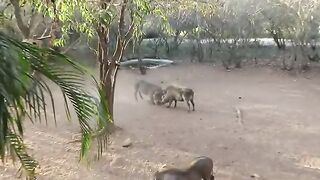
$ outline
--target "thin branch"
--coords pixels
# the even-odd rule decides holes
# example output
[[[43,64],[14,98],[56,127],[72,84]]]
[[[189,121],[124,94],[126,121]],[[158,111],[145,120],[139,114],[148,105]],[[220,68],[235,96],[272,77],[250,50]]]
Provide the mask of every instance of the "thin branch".
[[[2,12],[4,12],[11,4],[12,3],[7,3],[5,7],[4,5],[4,8],[0,10]]]
[[[50,35],[46,35],[48,36],[43,36],[35,39],[39,40],[42,40],[47,39],[53,37]]]
[[[120,52],[121,46],[123,46],[122,40],[120,39],[123,39],[119,36],[118,35],[117,40],[116,48],[112,57],[115,59],[119,59],[121,53]]]
[[[45,35],[45,33],[46,35],[49,29],[48,27],[47,27],[42,34],[41,37],[44,37]]]
[[[134,23],[132,22],[126,34],[125,35],[124,39],[127,41],[129,39],[130,39],[134,30]]]

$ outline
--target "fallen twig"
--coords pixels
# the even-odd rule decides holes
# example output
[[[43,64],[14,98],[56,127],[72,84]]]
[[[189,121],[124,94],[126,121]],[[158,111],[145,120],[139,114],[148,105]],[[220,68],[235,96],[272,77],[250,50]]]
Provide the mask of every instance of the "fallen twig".
[[[83,134],[79,133],[77,134],[72,135],[72,138],[73,140],[66,143],[69,144],[74,143],[81,142],[81,135]],[[78,136],[78,138],[75,137]]]
[[[234,108],[236,109],[236,115],[238,122],[241,126],[243,126],[242,113],[242,112],[238,107]]]

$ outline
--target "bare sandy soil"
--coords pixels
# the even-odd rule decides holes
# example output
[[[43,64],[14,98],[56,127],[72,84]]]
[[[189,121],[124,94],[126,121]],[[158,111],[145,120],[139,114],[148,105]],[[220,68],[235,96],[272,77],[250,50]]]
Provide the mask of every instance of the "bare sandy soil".
[[[71,179],[146,180],[151,178],[152,173],[163,165],[183,167],[193,158],[200,155],[205,155],[211,157],[215,164],[214,172],[217,180],[247,180],[251,179],[272,180],[320,180],[320,116],[319,112],[320,102],[320,75],[313,74],[305,75],[292,75],[269,68],[248,68],[227,72],[220,68],[204,65],[178,65],[149,71],[147,76],[142,76],[127,70],[120,70],[118,78],[116,92],[115,113],[116,123],[121,129],[111,136],[112,143],[107,152],[103,154],[101,160],[88,166],[78,163],[79,144],[67,144],[79,130],[76,122],[66,122],[62,104],[58,107],[59,119],[57,127],[51,121],[46,127],[45,123],[33,125],[26,123],[26,138],[30,148],[30,152],[35,155],[41,166],[39,179]],[[168,83],[174,83],[193,88],[195,92],[196,112],[187,113],[187,104],[180,102],[176,109],[168,109],[163,106],[153,106],[147,101],[136,102],[133,95],[133,84],[139,77],[155,83],[163,82],[163,87]],[[0,179],[16,179],[15,173],[16,169],[9,164],[5,166],[0,164]],[[126,149],[121,146],[128,137],[132,141],[132,146]],[[237,111],[241,111],[241,119],[237,118]]]

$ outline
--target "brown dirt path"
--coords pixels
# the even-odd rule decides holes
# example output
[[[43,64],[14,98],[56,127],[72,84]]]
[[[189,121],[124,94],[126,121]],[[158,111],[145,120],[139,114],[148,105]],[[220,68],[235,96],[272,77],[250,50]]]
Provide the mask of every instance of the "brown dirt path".
[[[78,144],[66,144],[78,130],[76,122],[66,122],[62,110],[63,106],[58,107],[61,112],[57,128],[51,123],[48,127],[44,124],[33,126],[26,124],[29,129],[26,135],[27,141],[36,157],[40,161],[41,167],[40,179],[87,179],[138,180],[151,179],[151,174],[164,164],[182,166],[196,156],[201,155],[209,156],[214,159],[216,176],[216,180],[242,180],[255,179],[250,175],[257,174],[256,179],[271,180],[320,180],[320,116],[319,112],[320,102],[320,81],[319,74],[307,79],[302,76],[294,76],[268,68],[249,68],[228,72],[216,67],[204,65],[180,65],[149,71],[148,76],[141,76],[126,70],[120,70],[116,91],[116,124],[123,129],[112,136],[113,143],[100,161],[93,164],[88,168],[84,165],[77,162],[79,149]],[[136,102],[133,95],[133,84],[139,77],[157,83],[172,83],[179,84],[193,88],[195,92],[196,112],[187,113],[187,105],[181,102],[176,109],[168,109],[164,107],[152,106],[146,101]],[[17,179],[12,175],[15,171],[13,167],[0,165],[0,179]],[[127,138],[131,139],[133,143],[132,147],[126,148],[121,147],[122,142]],[[242,116],[242,121],[238,122],[236,109],[240,109]]]

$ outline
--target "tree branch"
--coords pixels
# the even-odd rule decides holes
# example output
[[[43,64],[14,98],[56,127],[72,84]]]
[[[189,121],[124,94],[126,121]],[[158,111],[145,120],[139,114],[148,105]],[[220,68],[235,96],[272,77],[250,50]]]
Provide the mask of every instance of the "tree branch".
[[[4,12],[11,4],[12,3],[7,3],[4,7],[4,8],[0,10],[2,12]]]
[[[10,0],[10,1],[14,8],[14,13],[16,18],[17,24],[20,30],[24,37],[25,38],[29,38],[30,33],[30,29],[25,25],[21,16],[21,9],[19,5],[19,0]]]
[[[127,40],[131,39],[132,34],[134,30],[134,23],[132,22],[126,34],[125,33],[125,38],[124,36],[125,41],[129,41]]]
[[[113,59],[115,59],[115,61],[119,61],[119,60],[121,57],[125,41],[124,28],[125,24],[124,20],[125,12],[127,5],[128,0],[123,0],[123,3],[121,7],[119,20],[118,29],[118,34],[116,48],[113,55]],[[117,62],[113,62],[111,63],[115,63]]]
[[[49,29],[48,27],[47,27],[42,34],[41,37],[44,37],[45,35],[45,33],[46,35]],[[49,34],[50,34],[50,33],[49,32]]]
[[[42,40],[47,39],[53,37],[50,35],[46,35],[48,36],[42,36],[38,38],[35,39],[39,40]]]
[[[125,12],[127,5],[127,1],[129,0],[123,0],[123,3],[121,7],[119,20],[118,29],[118,35],[121,37],[125,36],[124,35],[124,26],[125,22],[124,20]]]

